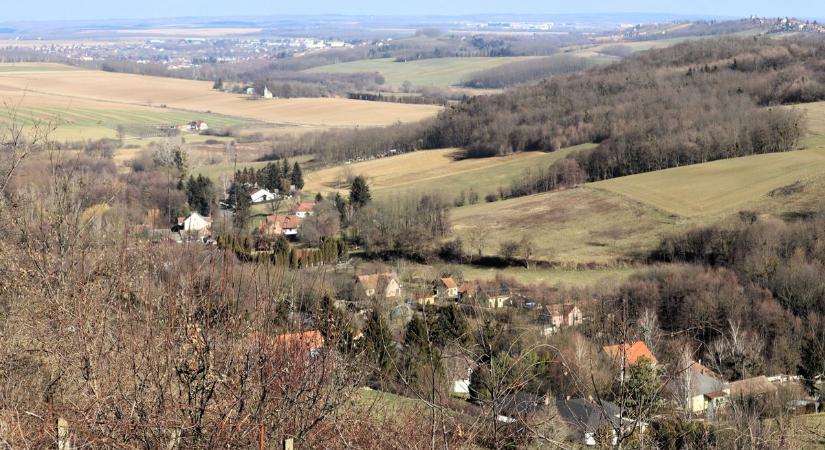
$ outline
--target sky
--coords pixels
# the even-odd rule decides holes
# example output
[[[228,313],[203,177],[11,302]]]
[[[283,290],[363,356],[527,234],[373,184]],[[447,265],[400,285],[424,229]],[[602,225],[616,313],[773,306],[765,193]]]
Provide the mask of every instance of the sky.
[[[745,17],[751,15],[775,17],[788,16],[811,18],[825,18],[825,0],[577,0],[360,0],[129,0],[0,0],[3,5],[2,20],[7,21],[100,19],[115,18],[129,19],[148,18],[226,16],[268,16],[304,14],[387,15],[452,15],[486,13],[543,14],[592,13],[657,13]]]

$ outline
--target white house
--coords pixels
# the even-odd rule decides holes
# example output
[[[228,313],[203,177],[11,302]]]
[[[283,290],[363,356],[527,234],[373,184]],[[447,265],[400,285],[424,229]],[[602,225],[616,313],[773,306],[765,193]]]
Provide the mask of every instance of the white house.
[[[255,89],[252,87],[248,87],[246,90],[246,94],[249,95],[255,95]]]
[[[263,94],[263,98],[268,99],[272,99],[273,97],[273,95],[271,91],[270,92],[266,86],[264,88]]]
[[[208,124],[204,121],[199,120],[190,122],[189,127],[191,131],[207,131],[209,128]]]
[[[192,232],[199,232],[211,228],[212,221],[211,218],[202,216],[196,212],[192,212],[190,216],[181,221],[179,218],[179,225],[182,227],[183,231]]]
[[[259,203],[276,200],[277,195],[265,189],[260,189],[250,194],[251,202],[254,203]]]

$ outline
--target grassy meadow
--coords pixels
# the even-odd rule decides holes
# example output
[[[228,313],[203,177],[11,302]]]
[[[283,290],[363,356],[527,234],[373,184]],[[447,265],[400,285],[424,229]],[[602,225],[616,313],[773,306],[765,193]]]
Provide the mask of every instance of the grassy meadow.
[[[717,216],[754,206],[770,191],[800,181],[805,181],[825,173],[825,150],[801,150],[792,152],[769,154],[723,160],[618,178],[590,184],[592,188],[607,191],[685,218]]]
[[[513,62],[526,60],[532,57],[453,57],[449,58],[435,58],[403,62],[397,62],[392,58],[362,60],[317,67],[306,70],[311,73],[370,73],[379,72],[385,79],[385,84],[394,88],[399,88],[405,81],[409,81],[415,86],[454,86],[466,81],[473,73]]]

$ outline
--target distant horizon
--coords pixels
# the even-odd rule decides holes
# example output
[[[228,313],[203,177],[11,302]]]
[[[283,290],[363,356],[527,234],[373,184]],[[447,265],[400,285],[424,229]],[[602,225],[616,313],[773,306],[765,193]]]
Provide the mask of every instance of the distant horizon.
[[[72,2],[61,0],[31,0],[6,6],[1,23],[28,22],[126,20],[156,20],[186,18],[194,19],[251,17],[262,18],[292,16],[317,16],[432,17],[446,17],[526,15],[549,16],[578,15],[633,15],[744,18],[754,15],[761,17],[794,17],[808,19],[825,18],[825,2],[812,6],[808,0],[786,0],[780,4],[765,0],[746,1],[742,0],[729,1],[697,0],[690,2],[664,2],[652,0],[626,0],[619,2],[607,0],[583,0],[572,5],[568,2],[549,0],[511,0],[506,7],[510,11],[501,11],[501,2],[488,0],[456,0],[449,2],[434,0],[420,0],[414,3],[395,4],[391,2],[372,0],[352,0],[345,3],[328,0],[306,0],[302,2],[273,2],[265,0],[237,0],[230,4],[217,0],[203,0],[196,4],[174,0],[147,0],[123,4],[102,0],[76,0]]]

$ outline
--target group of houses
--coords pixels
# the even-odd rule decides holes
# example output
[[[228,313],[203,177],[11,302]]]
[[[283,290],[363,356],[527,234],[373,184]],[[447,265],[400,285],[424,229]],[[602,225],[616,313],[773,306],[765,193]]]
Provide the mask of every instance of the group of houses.
[[[776,397],[779,390],[778,385],[765,376],[751,377],[729,382],[720,374],[705,366],[699,361],[690,361],[683,367],[674,368],[675,373],[667,383],[667,390],[688,413],[698,416],[703,416],[709,420],[714,419],[720,410],[733,399],[748,397]],[[623,367],[633,366],[646,360],[655,366],[659,364],[655,356],[643,341],[632,342],[603,347],[603,351],[615,362]],[[620,377],[625,373],[622,369]]]
[[[268,215],[257,228],[262,236],[269,237],[283,236],[287,238],[297,238],[300,233],[300,226],[302,221],[314,213],[315,202],[301,202],[296,205],[291,214],[283,215],[278,214]]]

